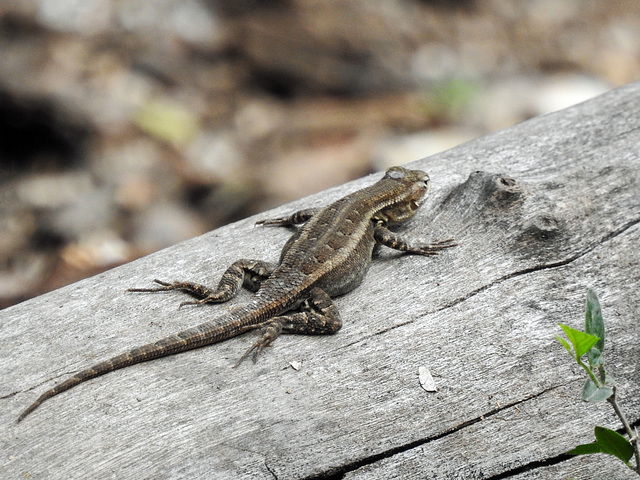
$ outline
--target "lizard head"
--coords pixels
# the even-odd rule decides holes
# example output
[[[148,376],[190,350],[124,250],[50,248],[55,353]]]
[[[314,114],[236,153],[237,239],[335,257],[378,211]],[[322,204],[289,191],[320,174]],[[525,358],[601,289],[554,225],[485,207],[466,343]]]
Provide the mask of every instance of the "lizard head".
[[[402,186],[391,205],[386,207],[376,214],[375,219],[388,223],[397,223],[406,221],[413,216],[424,202],[431,188],[430,178],[426,173],[420,170],[410,170],[399,166],[395,166],[388,169],[381,181],[388,182],[393,182],[397,188],[398,184]]]

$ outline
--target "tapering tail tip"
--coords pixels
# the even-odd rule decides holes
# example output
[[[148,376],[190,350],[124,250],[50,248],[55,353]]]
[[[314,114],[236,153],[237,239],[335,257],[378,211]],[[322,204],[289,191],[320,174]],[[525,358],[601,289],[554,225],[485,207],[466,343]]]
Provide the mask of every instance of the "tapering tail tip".
[[[16,422],[17,423],[19,423],[37,408],[39,407],[42,402],[38,401],[36,401],[21,413]]]

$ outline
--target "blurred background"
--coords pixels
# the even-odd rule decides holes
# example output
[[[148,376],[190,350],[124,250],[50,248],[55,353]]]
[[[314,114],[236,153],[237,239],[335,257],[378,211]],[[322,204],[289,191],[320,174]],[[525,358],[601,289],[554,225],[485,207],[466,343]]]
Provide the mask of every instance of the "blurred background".
[[[640,77],[640,3],[636,0],[174,0],[1,0],[0,5],[0,304],[2,308],[205,232],[226,223],[386,167],[416,160],[509,125],[580,102]]]

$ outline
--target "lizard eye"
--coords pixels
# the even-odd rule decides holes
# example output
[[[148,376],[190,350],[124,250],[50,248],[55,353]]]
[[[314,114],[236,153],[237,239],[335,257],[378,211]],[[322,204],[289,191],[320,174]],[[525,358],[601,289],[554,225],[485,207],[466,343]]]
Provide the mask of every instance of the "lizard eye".
[[[390,167],[385,173],[385,177],[393,179],[400,180],[406,177],[406,170],[401,167]]]

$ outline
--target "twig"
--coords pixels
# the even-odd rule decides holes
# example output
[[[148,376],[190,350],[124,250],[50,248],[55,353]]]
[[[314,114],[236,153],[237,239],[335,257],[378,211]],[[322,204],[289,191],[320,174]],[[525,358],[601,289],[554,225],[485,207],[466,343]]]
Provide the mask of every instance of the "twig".
[[[638,434],[636,430],[629,424],[623,412],[618,405],[616,399],[616,387],[612,386],[613,393],[607,400],[612,406],[615,412],[621,421],[629,437],[629,440],[633,448],[636,463],[636,467],[632,469],[640,475],[640,451],[638,447]]]

